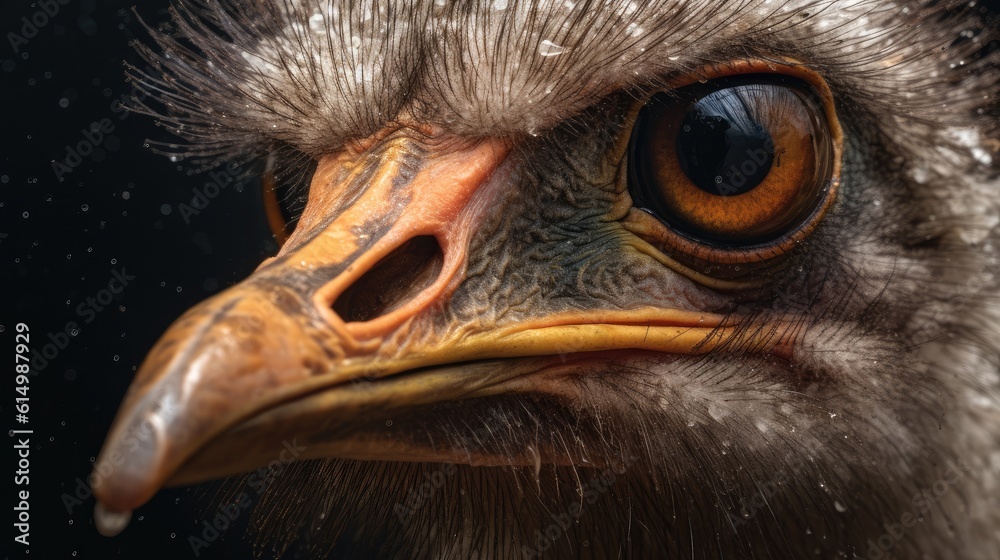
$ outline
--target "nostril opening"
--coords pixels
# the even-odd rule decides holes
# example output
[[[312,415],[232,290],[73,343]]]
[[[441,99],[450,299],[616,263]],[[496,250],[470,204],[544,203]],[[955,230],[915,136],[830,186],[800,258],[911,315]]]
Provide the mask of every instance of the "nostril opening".
[[[436,238],[432,236],[419,236],[410,240],[383,258],[339,296],[332,306],[334,311],[346,322],[356,322],[369,321],[398,309],[435,282],[441,273],[444,259],[443,252]]]

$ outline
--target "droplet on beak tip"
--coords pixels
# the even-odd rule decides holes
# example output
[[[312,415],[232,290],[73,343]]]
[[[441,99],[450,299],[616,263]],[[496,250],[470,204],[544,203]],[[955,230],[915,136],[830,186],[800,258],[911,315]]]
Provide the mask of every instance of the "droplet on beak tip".
[[[109,510],[99,501],[95,507],[94,518],[96,527],[99,533],[105,536],[110,537],[116,536],[124,530],[131,521],[132,511],[117,512]]]

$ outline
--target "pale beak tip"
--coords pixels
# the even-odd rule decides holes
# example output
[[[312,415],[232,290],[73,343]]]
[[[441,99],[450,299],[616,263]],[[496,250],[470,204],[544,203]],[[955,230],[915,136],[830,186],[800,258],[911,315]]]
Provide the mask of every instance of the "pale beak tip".
[[[109,513],[130,511],[148,501],[163,484],[163,472],[169,469],[169,465],[164,465],[163,458],[166,450],[155,432],[144,433],[140,438],[135,430],[129,429],[120,433],[124,435],[113,435],[106,444],[94,466],[90,481],[94,495],[98,501],[98,513],[102,511]]]
[[[130,510],[126,511],[114,511],[107,508],[102,502],[98,501],[95,507],[94,516],[95,524],[97,529],[100,534],[108,537],[112,537],[118,535],[126,528],[130,521],[132,513]]]

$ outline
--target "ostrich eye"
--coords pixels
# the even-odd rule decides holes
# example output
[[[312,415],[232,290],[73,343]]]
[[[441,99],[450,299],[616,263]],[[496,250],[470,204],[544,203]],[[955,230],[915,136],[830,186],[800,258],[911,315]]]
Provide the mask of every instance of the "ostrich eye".
[[[814,228],[834,196],[838,168],[836,139],[822,97],[806,83],[790,78],[752,75],[719,79],[652,97],[640,111],[635,124],[630,151],[629,190],[637,206],[655,215],[665,225],[675,253],[707,260],[727,262],[761,260],[781,253]]]

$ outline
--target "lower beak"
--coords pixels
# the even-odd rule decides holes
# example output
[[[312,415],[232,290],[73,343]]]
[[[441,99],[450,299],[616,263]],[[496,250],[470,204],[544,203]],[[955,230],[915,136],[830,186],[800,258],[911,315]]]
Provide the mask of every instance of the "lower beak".
[[[105,509],[125,512],[145,503],[163,485],[190,483],[252,469],[277,459],[283,450],[296,449],[295,459],[330,456],[345,458],[474,462],[473,458],[416,445],[386,429],[384,420],[391,412],[450,401],[537,389],[545,384],[546,374],[572,354],[633,349],[679,354],[699,354],[714,349],[734,327],[723,316],[680,309],[663,308],[553,313],[498,324],[459,319],[447,312],[453,292],[471,274],[466,270],[472,235],[513,187],[506,143],[490,138],[470,144],[439,138],[431,142],[397,130],[364,149],[347,150],[319,161],[304,214],[282,250],[243,282],[193,308],[169,328],[145,360],[123,403],[97,462],[93,478],[95,494]],[[762,332],[760,350],[772,350],[788,338]]]

